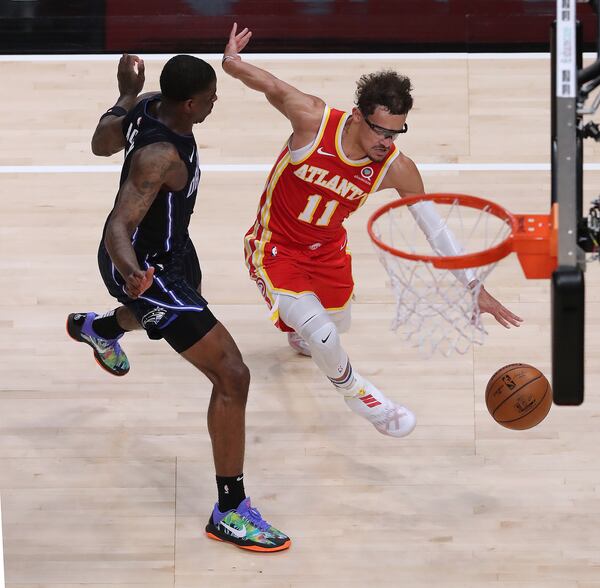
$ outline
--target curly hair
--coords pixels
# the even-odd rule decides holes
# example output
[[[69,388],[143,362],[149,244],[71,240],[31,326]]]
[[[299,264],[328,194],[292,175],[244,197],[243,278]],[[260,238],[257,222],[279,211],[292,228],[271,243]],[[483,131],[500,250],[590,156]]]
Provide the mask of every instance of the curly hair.
[[[371,115],[377,106],[383,106],[393,115],[407,114],[413,106],[413,99],[410,93],[412,89],[410,79],[391,70],[361,75],[357,83],[356,98],[356,104],[362,113],[367,116]]]

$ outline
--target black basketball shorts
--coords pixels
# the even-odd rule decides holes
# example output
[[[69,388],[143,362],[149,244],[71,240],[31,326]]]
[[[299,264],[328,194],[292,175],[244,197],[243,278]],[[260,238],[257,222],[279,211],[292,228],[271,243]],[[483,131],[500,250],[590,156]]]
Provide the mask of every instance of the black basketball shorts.
[[[217,320],[209,309],[207,301],[200,295],[201,271],[193,244],[189,243],[180,253],[157,256],[152,256],[136,251],[141,268],[153,266],[155,270],[153,283],[138,299],[131,299],[125,291],[123,279],[115,267],[102,242],[98,252],[98,264],[102,278],[110,294],[120,302],[131,310],[150,339],[164,339],[180,354],[206,335],[216,324]]]

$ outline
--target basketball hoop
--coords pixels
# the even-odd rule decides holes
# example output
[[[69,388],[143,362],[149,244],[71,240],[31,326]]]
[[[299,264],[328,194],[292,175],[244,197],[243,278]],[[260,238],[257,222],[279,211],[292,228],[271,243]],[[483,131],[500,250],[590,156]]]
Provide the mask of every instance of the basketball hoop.
[[[452,352],[465,353],[475,344],[482,344],[486,333],[481,321],[478,300],[482,285],[498,261],[515,251],[527,278],[549,278],[556,265],[556,232],[555,209],[552,215],[515,215],[494,202],[473,196],[458,194],[428,194],[394,200],[378,209],[368,221],[368,232],[377,250],[379,257],[389,276],[396,301],[396,314],[392,327],[396,331],[400,326],[410,344],[433,353],[438,352],[449,356]],[[436,235],[447,235],[449,231],[462,248],[454,255],[445,255],[435,247]],[[424,228],[423,215],[428,202],[434,203],[439,219],[437,226]]]

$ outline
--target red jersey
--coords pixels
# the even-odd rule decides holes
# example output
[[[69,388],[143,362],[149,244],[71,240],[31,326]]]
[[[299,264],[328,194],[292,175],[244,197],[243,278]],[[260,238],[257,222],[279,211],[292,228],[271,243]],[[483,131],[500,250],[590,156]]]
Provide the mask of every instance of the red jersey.
[[[288,144],[284,147],[270,173],[259,204],[257,219],[246,235],[246,245],[252,249],[261,242],[263,246],[268,242],[309,248],[313,250],[330,243],[344,241],[346,233],[342,222],[364,203],[369,195],[378,189],[389,167],[400,153],[393,144],[385,159],[377,163],[366,157],[360,160],[351,160],[344,154],[342,146],[342,132],[350,114],[326,106],[316,139],[308,150],[303,149],[292,152]]]

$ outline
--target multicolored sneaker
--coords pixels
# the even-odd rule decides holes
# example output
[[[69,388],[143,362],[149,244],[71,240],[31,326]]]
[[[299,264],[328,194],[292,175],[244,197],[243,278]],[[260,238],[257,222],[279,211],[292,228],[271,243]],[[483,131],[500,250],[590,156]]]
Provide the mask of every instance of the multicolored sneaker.
[[[122,376],[128,373],[130,368],[128,358],[118,343],[119,337],[115,339],[104,339],[97,335],[93,329],[92,323],[97,316],[94,312],[87,313],[77,313],[69,314],[66,325],[67,332],[70,337],[79,342],[83,342],[92,347],[96,361],[101,367],[110,373],[117,376]]]
[[[294,332],[288,332],[287,336],[290,347],[300,354],[309,357],[313,356],[308,344],[298,333]]]
[[[289,548],[291,544],[290,538],[266,522],[256,508],[251,507],[250,498],[246,497],[237,508],[223,513],[219,511],[218,504],[215,504],[213,512],[206,527],[206,535],[210,538],[231,543],[240,548],[254,551],[267,552],[281,551]]]

